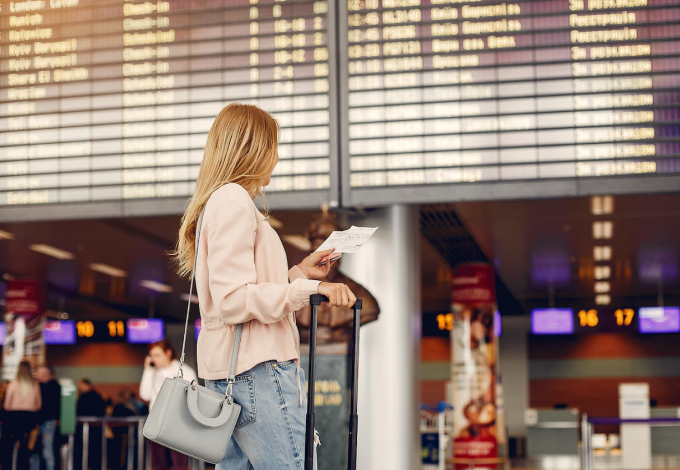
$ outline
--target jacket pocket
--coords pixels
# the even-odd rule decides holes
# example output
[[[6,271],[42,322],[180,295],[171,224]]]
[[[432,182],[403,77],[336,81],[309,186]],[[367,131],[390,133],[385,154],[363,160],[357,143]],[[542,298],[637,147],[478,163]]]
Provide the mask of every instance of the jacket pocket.
[[[218,373],[223,373],[222,377],[227,377],[230,363],[231,354],[233,347],[234,333],[233,329],[224,327],[217,329],[211,329],[203,328],[200,334],[197,345],[198,362],[204,364],[207,372],[215,374]],[[243,353],[239,353],[239,360],[243,357]]]

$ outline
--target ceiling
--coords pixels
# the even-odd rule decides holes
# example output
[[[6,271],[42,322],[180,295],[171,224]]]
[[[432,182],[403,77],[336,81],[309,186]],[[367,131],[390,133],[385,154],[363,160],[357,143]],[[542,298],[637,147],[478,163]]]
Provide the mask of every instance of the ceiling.
[[[525,308],[546,307],[552,303],[556,306],[579,308],[595,307],[609,298],[611,308],[656,305],[662,292],[665,305],[679,305],[680,291],[678,268],[678,253],[680,249],[680,195],[654,195],[650,196],[618,196],[611,198],[579,198],[552,200],[501,201],[455,204],[455,210],[487,257],[492,261],[504,283]],[[607,247],[611,247],[610,259],[606,259]]]
[[[174,246],[180,222],[180,217],[146,217],[71,221],[61,221],[1,224],[0,229],[10,233],[15,238],[8,240],[0,240],[0,272],[7,278],[36,280],[43,291],[46,309],[51,316],[65,311],[70,319],[123,319],[128,317],[153,315],[170,321],[183,319],[189,283],[175,274],[168,253]],[[445,261],[425,239],[421,239],[423,288],[423,303],[425,311],[447,311],[449,303],[449,270]],[[272,215],[279,223],[275,225],[280,236],[304,234],[318,211],[274,211]],[[73,260],[60,260],[29,249],[32,244],[45,244],[73,254]],[[125,278],[115,278],[90,269],[92,263],[100,263],[125,271]],[[284,242],[291,266],[301,261],[307,252]],[[141,286],[140,281],[151,280],[171,287],[172,292],[160,293]],[[5,284],[0,280],[0,298],[4,298]]]
[[[616,196],[612,214],[593,215],[589,198],[550,200],[486,202],[421,206],[421,246],[422,308],[425,313],[447,311],[449,307],[450,268],[463,261],[488,261],[497,268],[497,296],[502,314],[521,314],[534,307],[551,305],[584,308],[595,304],[595,283],[608,281],[611,306],[656,305],[661,277],[665,304],[680,304],[680,287],[678,283],[678,252],[680,248],[680,195],[661,196]],[[152,315],[170,320],[183,319],[188,282],[174,274],[168,253],[174,247],[180,217],[133,218],[0,224],[0,229],[12,234],[14,239],[0,241],[0,273],[19,279],[34,279],[47,288],[45,307],[54,313],[65,311],[73,319],[111,319]],[[273,212],[280,235],[300,235],[307,230],[317,211]],[[46,244],[74,254],[72,260],[59,260],[29,249],[31,244]],[[612,222],[613,239],[593,240],[593,222]],[[102,263],[125,271],[126,277],[116,278],[91,270],[91,263]],[[172,293],[159,293],[141,286],[142,280],[153,280],[171,287]],[[594,246],[611,246],[611,260],[595,262]],[[306,253],[285,242],[290,264],[298,263]],[[603,266],[610,266],[609,278],[597,280]]]

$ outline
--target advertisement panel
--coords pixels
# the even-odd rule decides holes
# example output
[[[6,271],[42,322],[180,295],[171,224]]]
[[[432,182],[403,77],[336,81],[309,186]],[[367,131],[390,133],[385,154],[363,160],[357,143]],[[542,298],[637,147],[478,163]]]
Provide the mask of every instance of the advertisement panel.
[[[467,264],[457,266],[453,272],[451,292],[453,327],[451,334],[454,419],[454,459],[483,459],[496,458],[498,454],[498,442],[496,430],[498,411],[497,407],[496,384],[497,352],[494,319],[496,310],[494,286],[494,273],[491,266],[484,264]]]
[[[41,313],[40,300],[35,281],[8,281],[7,289],[5,315],[4,317],[6,332],[3,348],[3,361],[2,380],[14,380],[19,363],[23,360],[29,361],[32,367],[43,364],[45,359],[44,328],[45,318]]]

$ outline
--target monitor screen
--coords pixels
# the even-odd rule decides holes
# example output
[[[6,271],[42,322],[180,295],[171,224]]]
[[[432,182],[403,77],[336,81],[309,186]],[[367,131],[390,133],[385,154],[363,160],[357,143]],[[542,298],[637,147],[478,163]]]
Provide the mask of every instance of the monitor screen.
[[[46,345],[72,345],[76,343],[76,331],[75,322],[70,320],[46,320],[44,327],[44,341]]]
[[[495,311],[494,318],[494,333],[496,337],[500,337],[502,333],[502,324],[501,315],[499,311]]]
[[[525,0],[514,3],[435,0],[297,0],[290,2],[243,0],[198,0],[186,2],[162,0],[158,2],[11,1],[1,13],[0,102],[0,218],[55,217],[76,203],[111,215],[134,209],[136,215],[157,213],[159,199],[179,214],[193,190],[209,130],[219,109],[234,101],[255,104],[272,113],[281,126],[278,151],[280,159],[268,189],[273,204],[287,208],[316,207],[326,200],[331,206],[455,201],[460,199],[563,196],[615,190],[619,193],[677,190],[680,178],[676,108],[680,102],[679,2],[675,1]]]
[[[639,309],[638,316],[638,328],[640,333],[676,333],[680,332],[680,307],[645,307]]]
[[[129,343],[152,343],[164,339],[164,323],[162,319],[131,319],[127,320],[127,339]]]
[[[547,309],[534,309],[531,313],[531,332],[536,335],[568,335],[574,333],[574,314],[572,309],[560,308],[551,308]]]
[[[112,203],[136,200],[135,207],[148,200],[148,212],[158,211],[158,200],[173,198],[184,201],[192,194],[209,131],[220,109],[232,102],[254,104],[271,113],[279,124],[278,162],[267,190],[275,204],[296,207],[319,207],[323,201],[338,204],[332,185],[336,155],[335,64],[333,56],[335,34],[334,5],[326,1],[304,0],[283,3],[231,0],[110,2],[90,1],[21,1],[3,3],[0,21],[2,45],[0,67],[0,206],[21,205],[36,213],[41,205],[94,204],[106,212]]]
[[[616,188],[617,193],[641,191],[658,181],[670,180],[661,191],[672,191],[680,185],[676,115],[680,97],[680,50],[676,47],[680,36],[680,2],[657,0],[545,0],[510,2],[431,0],[351,0],[339,3],[348,10],[340,22],[341,84],[346,84],[347,93],[341,97],[347,119],[346,146],[342,149],[343,203],[364,204],[558,196],[586,194]]]
[[[6,334],[6,324],[3,322],[1,322],[0,325],[0,345],[4,345]]]

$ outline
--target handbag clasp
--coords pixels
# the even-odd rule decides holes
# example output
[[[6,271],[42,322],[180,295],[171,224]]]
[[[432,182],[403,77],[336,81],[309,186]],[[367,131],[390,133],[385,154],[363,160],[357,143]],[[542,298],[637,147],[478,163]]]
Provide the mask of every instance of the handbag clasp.
[[[226,389],[226,397],[228,405],[233,403],[233,399],[232,397],[234,380],[232,379],[228,379],[228,381]]]

